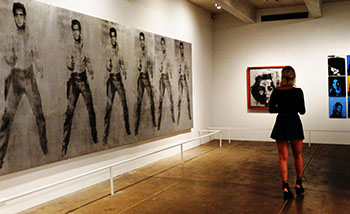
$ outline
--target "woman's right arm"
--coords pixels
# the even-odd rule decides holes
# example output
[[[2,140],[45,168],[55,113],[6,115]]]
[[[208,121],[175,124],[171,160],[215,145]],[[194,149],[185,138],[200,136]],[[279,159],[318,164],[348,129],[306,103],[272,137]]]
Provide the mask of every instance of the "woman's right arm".
[[[278,103],[277,105],[276,89],[272,92],[269,102],[269,112],[272,113],[277,113],[279,112]]]

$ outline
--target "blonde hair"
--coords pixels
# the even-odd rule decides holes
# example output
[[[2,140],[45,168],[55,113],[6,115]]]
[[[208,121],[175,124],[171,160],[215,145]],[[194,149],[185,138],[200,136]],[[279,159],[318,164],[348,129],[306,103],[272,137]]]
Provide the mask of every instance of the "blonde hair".
[[[294,86],[295,84],[295,80],[296,76],[295,71],[291,66],[287,66],[283,68],[281,74],[282,72],[281,82],[281,86]]]

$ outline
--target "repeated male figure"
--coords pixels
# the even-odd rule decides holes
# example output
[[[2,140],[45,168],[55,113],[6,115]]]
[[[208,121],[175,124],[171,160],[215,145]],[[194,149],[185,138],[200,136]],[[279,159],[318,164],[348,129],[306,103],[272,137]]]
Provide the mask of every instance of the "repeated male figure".
[[[17,30],[10,36],[8,41],[9,47],[9,51],[5,56],[5,60],[11,71],[5,80],[5,97],[6,105],[2,119],[0,131],[0,168],[2,168],[3,163],[6,153],[10,135],[11,126],[13,122],[17,108],[24,93],[27,97],[35,117],[42,151],[44,155],[48,154],[46,131],[46,123],[42,108],[41,99],[33,70],[33,66],[35,66],[38,72],[43,76],[43,68],[40,64],[37,50],[29,33],[26,27],[26,10],[23,4],[17,2],[13,4],[13,15]]]
[[[81,23],[75,19],[71,21],[71,28],[74,40],[69,59],[67,63],[67,67],[71,72],[71,76],[67,84],[67,95],[68,103],[66,112],[65,116],[66,116],[64,124],[64,136],[62,148],[62,156],[64,156],[67,152],[69,142],[72,123],[73,118],[76,105],[80,94],[81,94],[85,102],[89,116],[91,131],[91,133],[94,143],[98,143],[97,135],[95,110],[94,112],[92,97],[88,81],[86,71],[90,74],[92,80],[93,78],[93,72],[89,58],[85,52],[83,42],[81,36]]]
[[[126,99],[125,90],[122,79],[123,74],[126,81],[127,75],[126,70],[124,64],[123,58],[119,52],[119,48],[117,40],[117,33],[116,29],[112,27],[109,32],[111,44],[107,46],[108,56],[106,66],[107,70],[109,73],[109,78],[107,81],[107,101],[106,112],[104,120],[105,124],[104,128],[105,128],[104,136],[103,140],[104,144],[107,144],[107,140],[109,135],[110,122],[111,114],[115,93],[118,92],[120,100],[122,104],[124,117],[124,122],[126,131],[129,136],[131,134],[129,124],[129,120],[127,103]]]
[[[172,72],[170,62],[167,56],[166,46],[166,42],[164,36],[163,38],[162,36],[160,41],[162,54],[159,67],[159,72],[160,70],[161,76],[159,82],[159,90],[160,94],[159,101],[159,110],[158,125],[157,129],[159,130],[161,125],[162,111],[162,107],[165,91],[166,89],[167,91],[170,103],[170,110],[171,112],[172,120],[175,124],[174,107],[173,99],[172,95],[172,91],[169,77],[172,78]]]
[[[142,31],[139,34],[139,40],[141,52],[140,56],[139,56],[137,69],[139,73],[139,75],[137,85],[138,95],[136,111],[135,135],[137,135],[140,121],[141,113],[142,97],[143,99],[144,90],[146,89],[148,93],[150,99],[151,111],[153,126],[156,127],[155,110],[154,106],[154,102],[151,83],[150,78],[153,78],[153,67],[152,62],[150,58],[147,54],[145,43],[145,35]]]
[[[184,88],[185,90],[187,99],[188,115],[190,120],[192,119],[191,116],[191,110],[190,101],[189,90],[187,82],[187,79],[189,79],[189,69],[187,64],[185,60],[184,51],[184,46],[183,42],[180,42],[179,47],[180,51],[180,55],[179,70],[178,69],[179,75],[178,88],[179,92],[178,103],[178,112],[177,125],[179,125],[180,118],[181,112],[181,100],[183,92]]]

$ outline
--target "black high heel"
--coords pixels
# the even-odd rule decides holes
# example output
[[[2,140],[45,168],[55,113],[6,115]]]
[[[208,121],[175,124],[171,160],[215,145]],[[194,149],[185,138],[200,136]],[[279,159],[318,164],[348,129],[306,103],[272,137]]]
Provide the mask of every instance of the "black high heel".
[[[283,184],[282,188],[283,192],[284,200],[293,199],[294,197],[293,193],[292,193],[288,184],[288,183],[283,182]]]
[[[301,179],[297,179],[295,189],[297,195],[299,195],[303,193],[304,193],[305,190],[304,189],[302,185],[302,180]]]

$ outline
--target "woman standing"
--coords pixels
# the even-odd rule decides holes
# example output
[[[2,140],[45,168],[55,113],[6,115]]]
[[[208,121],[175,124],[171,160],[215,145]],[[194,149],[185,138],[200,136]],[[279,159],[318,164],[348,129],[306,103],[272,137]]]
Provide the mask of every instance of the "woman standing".
[[[282,70],[281,86],[274,90],[271,96],[269,104],[269,113],[278,113],[274,127],[270,137],[276,140],[279,156],[279,169],[283,184],[282,187],[284,199],[293,198],[293,194],[290,189],[288,183],[288,146],[291,145],[293,152],[296,174],[297,176],[295,189],[297,195],[303,193],[304,189],[302,185],[303,164],[302,155],[302,147],[304,136],[303,129],[299,114],[306,114],[303,91],[299,88],[295,88],[295,72],[293,68],[289,66],[285,66]]]

